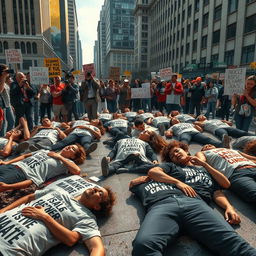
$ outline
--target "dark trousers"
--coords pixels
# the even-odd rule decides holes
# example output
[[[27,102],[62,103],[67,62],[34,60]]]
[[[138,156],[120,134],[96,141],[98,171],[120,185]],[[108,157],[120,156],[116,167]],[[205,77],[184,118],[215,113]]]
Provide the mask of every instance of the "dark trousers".
[[[46,113],[47,113],[47,116],[50,120],[51,118],[51,110],[52,104],[48,103],[41,103],[40,106],[40,111],[41,119],[44,118]]]
[[[237,113],[235,113],[235,115],[234,119],[236,124],[236,128],[248,132],[253,116],[251,115],[247,117],[240,115]]]
[[[196,107],[196,116],[199,116],[201,113],[201,102],[199,101],[190,100],[189,111],[190,114],[194,114],[194,110]]]
[[[116,100],[107,100],[107,107],[110,113],[115,113],[117,111],[117,107]]]
[[[251,134],[245,131],[232,127],[228,127],[226,128],[220,128],[215,131],[215,135],[220,139],[222,139],[223,135],[225,135],[226,134],[235,138],[238,138],[244,136],[253,136],[253,134]]]
[[[27,120],[29,130],[32,130],[33,128],[33,105],[29,102],[25,102],[24,104],[19,106],[15,107],[15,117],[16,115],[15,125],[16,127],[19,123],[19,119],[22,117],[25,117]]]
[[[0,165],[0,182],[3,182],[8,184],[12,184],[27,180],[27,179],[25,175],[22,170],[14,165],[10,164],[6,165]]]
[[[93,119],[97,119],[97,114],[98,104],[96,100],[97,99],[87,99],[87,101],[85,103],[85,108],[88,115],[88,117],[90,121]]]
[[[167,111],[166,104],[165,102],[158,102],[158,108],[160,112],[164,112],[163,111],[165,108]]]
[[[127,127],[114,127],[109,130],[109,131],[111,135],[115,137],[116,136],[128,135],[127,134]]]
[[[231,190],[235,193],[245,201],[247,202],[254,203],[256,202],[256,168],[247,168],[243,169],[238,169],[234,171],[230,178],[231,186]]]
[[[222,142],[219,142],[215,140],[210,138],[203,134],[199,132],[195,134],[191,133],[182,133],[179,138],[180,141],[184,143],[189,145],[190,141],[193,141],[198,143],[202,145],[211,144],[215,146],[216,147],[222,147]]]
[[[71,134],[67,136],[67,137],[53,145],[52,147],[51,145],[51,150],[59,150],[69,145],[71,145],[77,143],[81,144],[85,149],[86,151],[90,145],[92,141],[92,137],[88,135],[83,135]]]
[[[171,111],[175,111],[176,110],[180,112],[181,110],[181,108],[179,104],[166,104],[167,113],[170,114]]]
[[[77,120],[79,119],[78,112],[78,101],[76,100],[77,101],[72,101],[64,104],[66,109],[68,113],[68,121],[72,121],[72,114],[74,115],[74,119]]]
[[[133,256],[162,256],[167,245],[173,243],[179,235],[181,230],[207,247],[212,251],[219,255],[232,256],[252,256],[256,255],[256,250],[249,245],[244,239],[240,237],[224,219],[224,218],[215,213],[205,202],[197,198],[188,197],[184,196],[169,197],[169,198],[159,201],[149,208],[138,233],[133,243]]]
[[[129,163],[129,168],[127,168],[127,172],[132,173],[142,173],[146,174],[149,170],[155,166],[155,165],[152,164],[148,162],[144,162],[141,160],[136,159],[136,162],[135,160],[133,161],[128,155],[127,159],[126,159],[119,161],[114,162],[110,162],[109,167],[110,174],[115,172],[120,168],[127,167],[125,166]],[[132,163],[132,167],[130,167],[130,166]]]
[[[158,130],[159,128],[159,127],[163,126],[165,130],[169,129],[170,127],[170,122],[166,123],[168,122],[164,122],[157,125]]]

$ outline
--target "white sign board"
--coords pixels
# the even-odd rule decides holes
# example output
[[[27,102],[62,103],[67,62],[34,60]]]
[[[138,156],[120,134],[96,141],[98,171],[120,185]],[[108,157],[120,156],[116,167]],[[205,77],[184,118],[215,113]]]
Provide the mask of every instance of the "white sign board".
[[[219,76],[219,80],[224,80],[225,78],[225,73],[220,73]]]
[[[21,50],[19,49],[6,49],[5,52],[6,57],[6,61],[8,64],[15,63],[21,63],[23,62],[22,57]]]
[[[31,84],[35,85],[48,84],[49,84],[49,71],[47,67],[30,67],[30,74]]]
[[[141,98],[139,99],[144,98],[151,98],[150,90],[149,86],[148,89],[142,88],[131,88],[131,97],[132,99]]]
[[[84,81],[85,80],[84,77],[85,77],[84,72],[79,73],[81,74],[75,75],[74,75],[76,83],[80,83]]]
[[[224,95],[242,94],[244,90],[245,86],[246,68],[237,68],[235,69],[226,69],[225,72],[225,78]]]
[[[150,88],[150,83],[142,83],[142,88],[146,89]]]
[[[170,67],[168,68],[162,69],[159,71],[161,80],[165,80],[166,81],[171,80],[173,72],[172,73],[172,68]]]

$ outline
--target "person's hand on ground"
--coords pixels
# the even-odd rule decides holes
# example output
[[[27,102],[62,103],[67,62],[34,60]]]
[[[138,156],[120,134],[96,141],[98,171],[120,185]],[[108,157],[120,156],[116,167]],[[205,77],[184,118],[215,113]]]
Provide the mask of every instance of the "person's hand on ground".
[[[240,217],[234,209],[233,207],[229,207],[231,208],[227,208],[225,212],[225,217],[226,221],[230,224],[239,224],[241,221]]]

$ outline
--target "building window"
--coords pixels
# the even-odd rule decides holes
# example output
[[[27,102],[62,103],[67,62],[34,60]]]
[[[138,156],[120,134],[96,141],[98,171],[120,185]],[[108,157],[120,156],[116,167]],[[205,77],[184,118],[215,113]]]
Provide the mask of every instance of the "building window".
[[[218,62],[219,54],[213,54],[215,55],[211,55],[211,62],[215,63]]]
[[[15,44],[15,49],[19,49],[20,47],[19,42],[16,41]]]
[[[148,17],[146,16],[142,16],[142,22],[143,22],[147,23],[148,21]]]
[[[34,60],[34,66],[37,67],[38,65],[38,61],[36,60]]]
[[[183,39],[184,35],[184,28],[182,28],[181,33],[181,39]]]
[[[206,35],[202,37],[201,46],[201,48],[206,48],[207,46],[207,35]]]
[[[207,13],[203,15],[202,26],[204,27],[208,25],[209,13]]]
[[[32,48],[33,54],[37,54],[37,45],[34,41],[32,44]]]
[[[249,4],[253,2],[255,2],[255,0],[247,0],[247,4]]]
[[[17,9],[16,0],[13,0],[13,8],[14,22],[14,26],[15,34],[16,34],[20,33],[18,31],[18,22],[17,13]]]
[[[195,0],[194,8],[195,12],[199,11],[200,3],[200,1],[199,0]]]
[[[236,23],[234,23],[230,25],[227,27],[226,35],[226,39],[230,39],[235,37],[236,35]]]
[[[19,5],[19,14],[20,20],[19,18],[20,26],[20,33],[23,34],[24,34],[24,28],[23,13],[23,7],[22,0],[20,0],[18,1]]]
[[[4,41],[3,46],[4,50],[8,49],[9,47],[8,46],[8,42],[6,41]]]
[[[228,0],[228,13],[231,13],[237,10],[238,4],[238,0]]]
[[[188,42],[186,45],[186,55],[188,55],[190,50],[189,47],[190,49],[190,44]]]
[[[192,49],[194,53],[197,49],[197,40],[194,40],[193,43],[193,49]]]
[[[28,42],[26,43],[27,53],[27,54],[31,54],[31,44],[32,43]]]
[[[198,32],[198,19],[194,21],[194,33]]]
[[[24,5],[25,9],[25,14],[26,28],[26,34],[30,35],[28,34],[30,34],[30,30],[29,17],[29,13],[28,0],[24,0],[25,7]]]
[[[35,35],[36,34],[35,29],[35,18],[34,7],[34,3],[33,1],[35,0],[30,0],[30,5],[31,19],[32,34],[33,35]]]
[[[226,51],[224,57],[224,61],[226,64],[227,65],[233,65],[234,63],[234,50],[229,50],[231,51]]]
[[[217,20],[221,19],[221,17],[222,5],[220,5],[214,9],[214,21],[218,21]]]
[[[218,31],[214,31],[213,34],[212,43],[214,44],[218,44],[220,40],[220,30],[216,30]]]
[[[200,57],[200,63],[202,64],[206,64],[206,57],[202,57],[201,59]]]
[[[253,15],[248,17],[247,17],[245,21],[245,33],[251,32],[256,30],[256,14]]]
[[[188,8],[187,16],[190,17],[191,17],[192,7],[192,5],[189,5]]]
[[[187,36],[190,36],[191,24],[188,24],[187,27]]]
[[[24,42],[21,42],[21,50],[22,54],[26,53],[25,44]]]
[[[29,70],[29,67],[33,66],[32,65],[32,60],[23,60],[23,69],[25,70]]]
[[[184,47],[182,44],[181,49],[180,56],[183,57]]]
[[[3,46],[1,40],[0,43],[0,53],[3,53]]]
[[[241,62],[242,64],[246,64],[254,61],[254,57],[255,45],[252,45],[248,46],[242,48],[242,53]]]
[[[204,6],[209,4],[209,0],[203,0],[203,2]]]
[[[6,10],[5,1],[2,1],[2,15],[3,29],[3,33],[7,34],[5,33],[7,33],[7,23],[6,14]]]

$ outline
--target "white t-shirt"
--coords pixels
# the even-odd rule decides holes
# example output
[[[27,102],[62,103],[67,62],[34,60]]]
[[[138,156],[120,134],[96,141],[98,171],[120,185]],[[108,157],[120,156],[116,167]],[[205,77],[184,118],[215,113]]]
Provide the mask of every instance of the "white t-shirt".
[[[57,126],[59,128],[61,125],[61,123],[56,121],[52,121],[52,127],[56,128]]]
[[[223,148],[219,148],[215,149],[204,151],[204,154],[208,163],[216,169],[221,172],[228,178],[230,177],[236,168],[248,165],[256,167],[256,164],[250,160],[244,157],[236,151],[234,150]]]
[[[112,127],[118,127],[122,128],[121,127],[123,128],[128,127],[128,121],[123,119],[118,119],[120,118],[116,119],[115,119],[108,122],[108,124]]]
[[[42,129],[34,135],[33,138],[45,138],[49,139],[52,143],[53,144],[54,144],[58,141],[58,137],[59,133],[56,129]]]
[[[94,135],[88,130],[86,129],[76,128],[69,134],[73,134],[82,135],[86,136],[86,135],[91,137],[94,138]],[[101,131],[96,127],[92,125],[83,125],[90,128],[97,132]]]
[[[101,115],[100,113],[98,119],[104,121],[108,121],[112,120],[112,114],[106,113],[102,113]]]
[[[168,123],[169,124],[170,123],[170,119],[168,117],[162,116],[158,116],[160,117],[155,117],[152,122],[152,125],[156,127],[157,127],[157,125],[164,123]]]
[[[209,121],[205,121],[203,122],[204,128],[204,130],[214,134],[217,129],[222,128],[226,128],[231,127],[226,123],[225,123],[220,120],[207,120]]]
[[[72,128],[79,126],[85,126],[91,123],[89,121],[81,120],[76,120],[78,121],[74,121],[72,124]]]
[[[36,199],[26,205],[22,205],[9,211],[0,215],[0,246],[2,254],[6,256],[13,256],[11,255],[20,256],[30,255],[37,256],[42,255],[50,248],[60,243],[52,234],[42,221],[37,220],[22,216],[21,211],[25,206],[34,206],[38,205],[43,206],[45,210],[50,216],[70,230],[79,232],[83,241],[100,235],[95,217],[88,208],[82,205],[77,201],[71,198],[70,193],[63,191],[55,191],[49,188],[36,191]]]
[[[173,134],[178,137],[182,134],[185,133],[193,133],[191,134],[199,133],[199,131],[195,128],[193,124],[187,123],[179,123],[174,125],[167,130],[169,130],[173,131]]]
[[[175,117],[181,122],[187,122],[192,121],[190,122],[195,121],[195,118],[187,114],[180,114],[176,116]]]
[[[64,165],[62,161],[54,159],[54,158],[47,155],[49,151],[47,150],[39,150],[31,154],[33,155],[20,161],[16,162],[11,165],[19,166],[26,176],[28,180],[31,180],[38,186],[48,179],[59,175],[68,173],[68,168]]]
[[[154,118],[154,115],[151,113],[142,113],[144,114],[139,114],[137,117],[143,120],[144,121],[145,121],[150,118]]]

